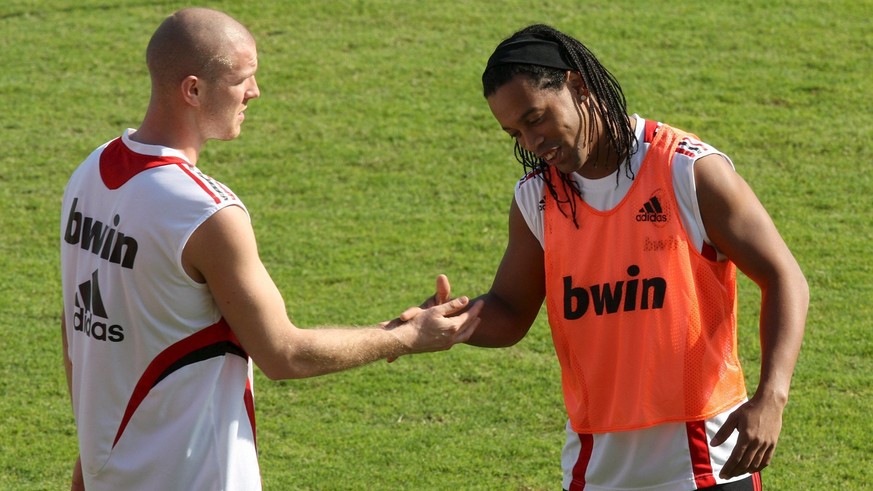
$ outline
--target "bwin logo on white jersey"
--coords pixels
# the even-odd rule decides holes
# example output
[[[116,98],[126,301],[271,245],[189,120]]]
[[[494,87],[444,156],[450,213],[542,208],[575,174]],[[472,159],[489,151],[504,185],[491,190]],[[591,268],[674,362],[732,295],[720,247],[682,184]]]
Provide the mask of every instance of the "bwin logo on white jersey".
[[[124,341],[124,331],[122,326],[110,323],[100,292],[97,269],[92,274],[92,279],[79,285],[75,298],[75,311],[73,315],[73,327],[75,331],[81,332],[93,339],[101,341],[116,342]]]

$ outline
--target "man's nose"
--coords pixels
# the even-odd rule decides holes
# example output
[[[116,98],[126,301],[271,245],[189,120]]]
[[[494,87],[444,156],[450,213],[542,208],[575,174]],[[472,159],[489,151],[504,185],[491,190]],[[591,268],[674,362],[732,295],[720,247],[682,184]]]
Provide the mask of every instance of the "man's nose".
[[[544,139],[540,134],[533,132],[528,132],[522,136],[522,146],[528,151],[535,154],[537,153],[539,147],[542,143]]]
[[[251,86],[247,93],[248,99],[254,99],[260,97],[260,91],[256,79],[252,76]]]

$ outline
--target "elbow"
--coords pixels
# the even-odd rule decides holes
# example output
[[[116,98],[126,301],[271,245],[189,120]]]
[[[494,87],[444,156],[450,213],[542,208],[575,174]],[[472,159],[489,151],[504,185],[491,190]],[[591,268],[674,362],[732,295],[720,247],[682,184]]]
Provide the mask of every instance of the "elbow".
[[[798,289],[799,289],[805,311],[807,310],[810,302],[810,291],[808,283],[804,275],[801,273]]]
[[[499,342],[501,343],[498,347],[506,348],[514,346],[520,342],[526,335],[529,329],[514,328],[516,329],[508,329],[505,331],[505,335]]]
[[[253,362],[268,379],[275,381],[304,378],[308,375],[301,370],[295,367],[295,365],[282,358],[269,360],[259,359],[253,358]]]
[[[281,372],[271,367],[258,365],[256,364],[262,373],[270,380],[275,381],[284,380],[289,377],[284,376]]]
[[[307,378],[317,375],[310,370],[302,369],[289,364],[259,364],[256,362],[256,364],[260,370],[269,380],[276,381]]]
[[[465,343],[473,346],[491,348],[506,348],[514,346],[525,337],[529,329],[530,325],[526,328],[519,326],[504,325],[497,329],[490,330],[486,327],[485,329],[480,329]]]
[[[790,280],[790,286],[794,293],[796,304],[802,310],[805,317],[810,301],[810,289],[807,279],[798,265],[795,273]]]

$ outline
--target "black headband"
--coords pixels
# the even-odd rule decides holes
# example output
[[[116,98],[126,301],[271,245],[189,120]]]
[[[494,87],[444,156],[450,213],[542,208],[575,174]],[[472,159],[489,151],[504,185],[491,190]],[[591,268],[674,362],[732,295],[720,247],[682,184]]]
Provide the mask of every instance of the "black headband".
[[[558,42],[527,34],[506,40],[499,44],[487,62],[486,71],[495,66],[510,64],[524,64],[535,65],[564,70],[573,70],[564,49]]]

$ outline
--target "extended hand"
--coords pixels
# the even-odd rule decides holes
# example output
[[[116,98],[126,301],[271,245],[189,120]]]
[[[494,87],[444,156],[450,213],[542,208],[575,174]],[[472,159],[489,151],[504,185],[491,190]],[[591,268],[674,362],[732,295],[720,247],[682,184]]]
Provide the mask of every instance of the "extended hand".
[[[730,414],[725,423],[714,436],[709,445],[714,446],[719,446],[727,440],[736,428],[738,432],[737,443],[719,475],[723,479],[727,479],[747,473],[758,472],[770,464],[781,431],[782,421],[782,406],[774,402],[766,402],[756,401],[754,397]]]
[[[469,302],[468,297],[462,297],[425,309],[419,309],[416,315],[409,321],[391,328],[404,345],[408,347],[411,353],[416,353],[446,350],[458,343],[466,342],[474,332],[480,321],[478,316],[484,304],[478,301],[467,309]],[[459,314],[463,309],[467,310]]]

